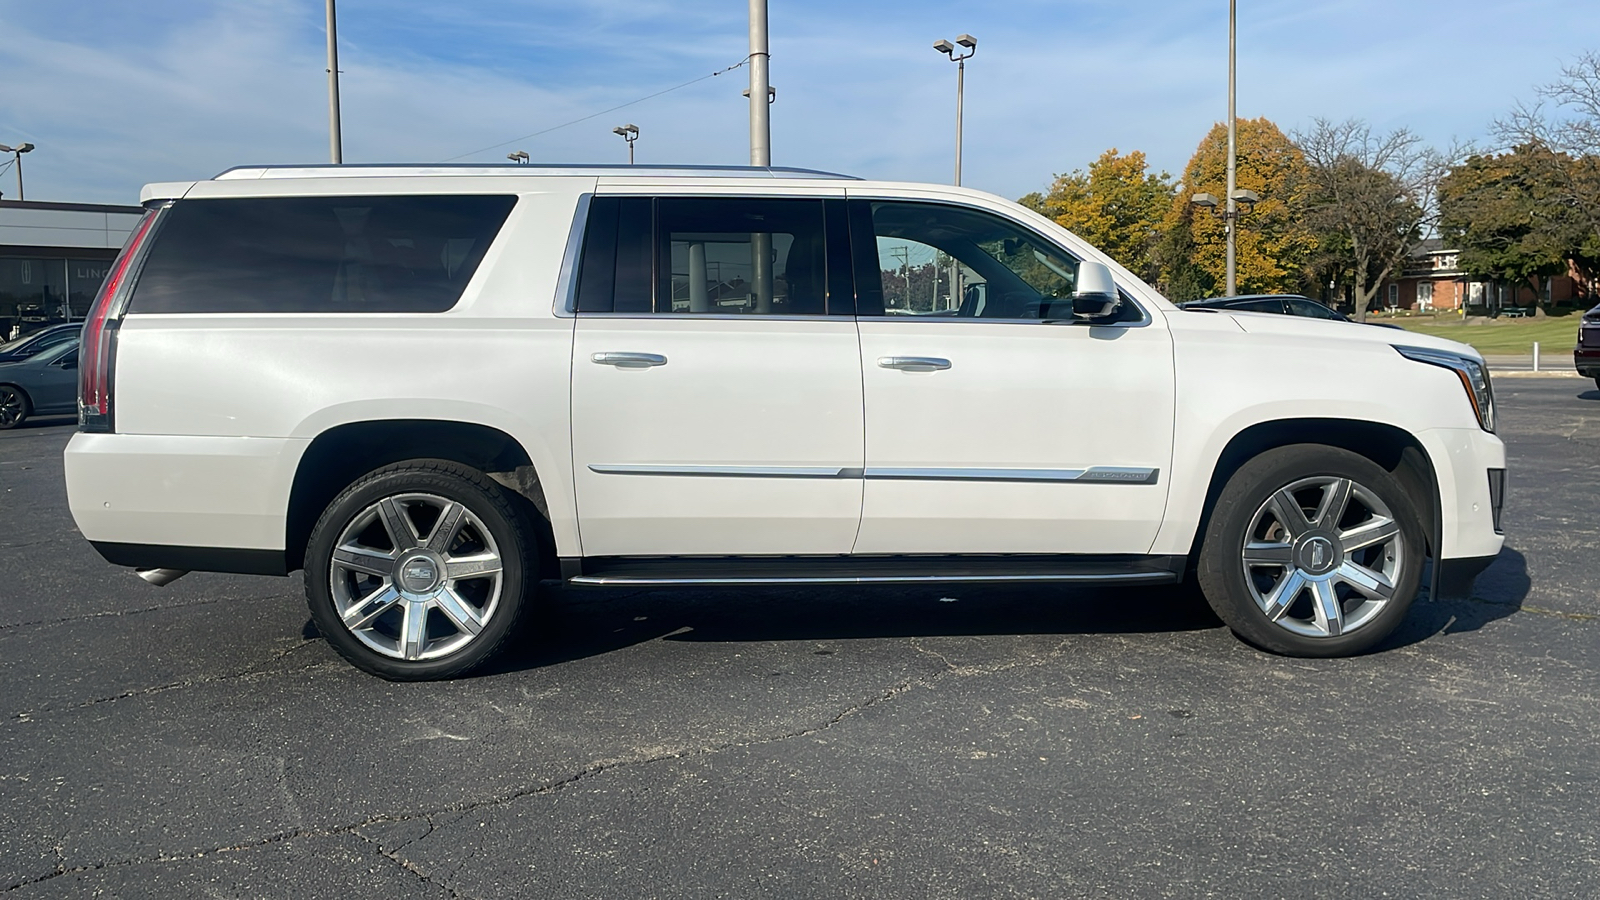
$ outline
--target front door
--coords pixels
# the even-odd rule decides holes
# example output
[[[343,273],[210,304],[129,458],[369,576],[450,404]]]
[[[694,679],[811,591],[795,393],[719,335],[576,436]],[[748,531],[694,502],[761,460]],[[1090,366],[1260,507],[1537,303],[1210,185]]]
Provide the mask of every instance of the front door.
[[[847,554],[859,523],[864,442],[859,347],[852,317],[830,314],[824,200],[695,197],[599,198],[594,201],[580,274],[572,385],[574,467],[581,541],[585,556],[674,555]],[[842,199],[836,213],[843,226]]]
[[[1143,311],[1126,294],[1116,320],[1097,325],[1073,324],[1069,307],[1078,260],[1051,241],[994,212],[936,203],[851,200],[866,420],[864,516],[854,551],[859,554],[1148,554],[1163,517],[1172,450],[1174,381],[1171,339],[1160,317]]]

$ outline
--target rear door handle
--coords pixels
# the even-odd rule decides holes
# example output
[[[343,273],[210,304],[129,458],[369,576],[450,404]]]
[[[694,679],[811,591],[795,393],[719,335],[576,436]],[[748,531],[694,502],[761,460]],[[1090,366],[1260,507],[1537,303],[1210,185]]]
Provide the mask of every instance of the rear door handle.
[[[943,370],[951,368],[951,363],[948,359],[933,357],[907,356],[885,356],[878,359],[879,367],[909,371],[928,371]]]
[[[661,366],[667,364],[667,358],[663,355],[650,353],[632,352],[596,352],[591,357],[592,361],[598,364],[602,364],[630,368],[643,368]]]

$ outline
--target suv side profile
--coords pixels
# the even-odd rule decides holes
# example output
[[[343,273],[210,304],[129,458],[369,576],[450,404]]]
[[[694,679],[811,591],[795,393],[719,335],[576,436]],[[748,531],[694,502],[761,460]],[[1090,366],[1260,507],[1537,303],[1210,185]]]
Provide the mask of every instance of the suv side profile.
[[[1129,272],[1051,221],[1002,198],[956,187],[865,181],[807,170],[686,167],[339,166],[233,169],[211,180],[146,186],[148,214],[113,267],[84,329],[79,430],[65,452],[69,502],[78,526],[104,557],[159,584],[192,570],[284,575],[303,568],[310,611],[322,634],[355,666],[389,679],[451,678],[487,661],[532,613],[541,580],[604,586],[927,583],[932,581],[1162,584],[1192,580],[1240,637],[1273,653],[1340,656],[1373,648],[1403,620],[1431,556],[1436,587],[1466,585],[1499,551],[1505,463],[1488,375],[1476,351],[1454,342],[1288,317],[1184,315]],[[1382,392],[1347,390],[1350,371],[1390,385]]]

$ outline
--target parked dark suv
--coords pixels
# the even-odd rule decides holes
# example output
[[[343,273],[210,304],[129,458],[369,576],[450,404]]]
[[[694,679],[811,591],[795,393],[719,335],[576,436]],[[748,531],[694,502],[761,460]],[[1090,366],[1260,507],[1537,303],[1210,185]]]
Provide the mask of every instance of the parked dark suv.
[[[1600,304],[1584,313],[1581,322],[1578,343],[1574,351],[1575,367],[1582,376],[1595,378],[1597,387],[1600,387]]]
[[[1211,298],[1176,304],[1181,308],[1191,310],[1229,310],[1283,314],[1300,317],[1349,322],[1353,320],[1322,304],[1300,295],[1262,294]],[[1367,324],[1393,328],[1399,327],[1385,323],[1368,322]]]

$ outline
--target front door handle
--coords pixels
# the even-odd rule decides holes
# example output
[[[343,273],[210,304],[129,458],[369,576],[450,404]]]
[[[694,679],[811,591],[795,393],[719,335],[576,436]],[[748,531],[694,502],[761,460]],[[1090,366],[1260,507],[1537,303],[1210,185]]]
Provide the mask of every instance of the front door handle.
[[[951,363],[948,359],[933,357],[903,356],[885,356],[878,359],[879,367],[909,371],[927,371],[944,370],[951,368]]]
[[[632,352],[596,352],[591,357],[592,361],[598,364],[602,364],[628,368],[643,368],[661,366],[667,364],[667,358],[663,355],[650,353]]]

